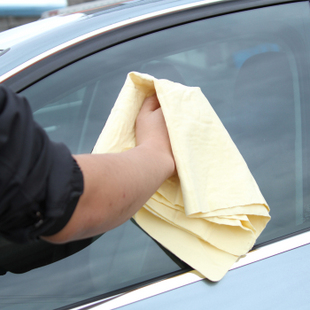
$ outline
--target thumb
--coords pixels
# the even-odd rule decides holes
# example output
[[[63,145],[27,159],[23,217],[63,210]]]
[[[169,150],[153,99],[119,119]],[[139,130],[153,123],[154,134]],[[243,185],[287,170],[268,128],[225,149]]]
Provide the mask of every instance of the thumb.
[[[144,101],[143,105],[142,105],[140,113],[146,113],[154,111],[160,107],[160,105],[157,97],[155,93],[154,95],[151,96],[146,98]]]

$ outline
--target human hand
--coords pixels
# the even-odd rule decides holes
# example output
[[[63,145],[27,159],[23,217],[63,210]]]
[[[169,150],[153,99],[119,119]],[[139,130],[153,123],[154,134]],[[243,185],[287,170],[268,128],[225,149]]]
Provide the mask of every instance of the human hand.
[[[164,117],[156,94],[152,96],[145,99],[142,106],[137,118],[136,123],[136,140],[137,146],[141,145],[146,147],[150,149],[160,158],[164,158],[164,163],[167,163],[169,168],[171,171],[170,175],[175,174],[175,164],[168,133]]]
[[[86,238],[97,235],[121,225],[137,212],[156,191],[165,180],[176,173],[175,163],[165,122],[157,97],[155,95],[145,99],[136,121],[136,131],[137,147],[121,153],[87,154],[74,155],[74,157],[82,171],[84,183],[84,191],[79,200],[71,219],[61,231],[51,236],[41,237],[49,242],[60,243]]]

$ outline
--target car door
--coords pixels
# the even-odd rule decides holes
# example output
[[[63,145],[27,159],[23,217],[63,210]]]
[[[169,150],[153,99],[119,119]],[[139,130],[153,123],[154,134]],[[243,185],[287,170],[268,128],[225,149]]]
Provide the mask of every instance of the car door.
[[[51,55],[51,63],[60,63],[52,68],[48,65],[48,60],[42,60],[42,69],[37,63],[27,82],[23,71],[7,82],[29,100],[33,110],[35,120],[40,123],[53,140],[64,142],[73,153],[89,153],[94,146],[128,73],[132,71],[138,71],[186,85],[200,87],[220,118],[245,159],[271,209],[272,220],[257,241],[257,248],[309,229],[309,126],[307,121],[309,113],[309,2],[305,1],[254,8],[240,4],[248,1],[239,1],[236,5],[224,3],[218,7],[200,6],[194,15],[191,9],[178,11],[173,14],[147,21],[148,28],[134,33],[139,25],[134,25],[119,39],[113,34],[114,44],[103,45],[104,35],[97,39],[92,37],[86,54],[84,42],[58,55]],[[129,221],[115,230],[86,241],[65,246],[31,245],[21,249],[3,242],[3,248],[11,252],[3,263],[9,272],[3,274],[0,279],[1,306],[25,309],[46,309],[77,306],[128,291],[146,284],[187,272],[191,268],[160,246],[133,223]],[[207,305],[214,290],[218,299],[223,293],[225,285],[203,281],[207,298],[200,298],[201,307]],[[227,275],[233,281],[245,276],[237,269]],[[248,273],[259,274],[260,265],[253,264]],[[23,262],[12,262],[11,258],[18,254],[25,258]],[[269,249],[264,258],[278,253]],[[147,307],[157,307],[155,297]],[[186,296],[186,286],[182,291],[182,296]],[[48,259],[42,254],[49,252]],[[268,274],[268,263],[264,268]],[[184,310],[188,306],[184,300]]]

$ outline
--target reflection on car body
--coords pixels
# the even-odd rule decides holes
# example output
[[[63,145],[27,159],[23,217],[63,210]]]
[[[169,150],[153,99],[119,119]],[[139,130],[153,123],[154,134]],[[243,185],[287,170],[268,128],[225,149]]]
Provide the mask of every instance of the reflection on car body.
[[[310,112],[308,103],[309,93],[309,1],[195,1],[191,0],[169,1],[153,1],[143,0],[126,2],[104,10],[82,14],[58,25],[46,32],[14,44],[1,56],[0,81],[28,98],[34,112],[34,117],[46,130],[52,139],[66,143],[74,153],[83,153],[91,151],[129,71],[146,72],[158,78],[165,78],[190,86],[199,86],[214,108],[245,159],[271,209],[272,220],[258,240],[253,251],[239,261],[221,282],[213,284],[196,273],[149,237],[131,221],[110,232],[89,241],[89,245],[76,244],[52,250],[53,256],[38,262],[43,252],[35,245],[20,252],[32,262],[27,270],[11,270],[22,274],[6,272],[10,267],[0,260],[3,275],[0,279],[0,309],[82,309],[90,304],[97,309],[108,309],[123,306],[128,309],[149,309],[162,307],[166,309],[210,308],[215,309],[246,307],[250,302],[252,308],[263,309],[265,304],[281,309],[285,307],[306,308],[310,300],[306,293],[310,271],[306,260],[310,252],[309,217],[310,211],[309,190],[310,132],[307,120]],[[289,296],[283,296],[283,289],[290,290]],[[252,302],[259,299],[261,303]]]

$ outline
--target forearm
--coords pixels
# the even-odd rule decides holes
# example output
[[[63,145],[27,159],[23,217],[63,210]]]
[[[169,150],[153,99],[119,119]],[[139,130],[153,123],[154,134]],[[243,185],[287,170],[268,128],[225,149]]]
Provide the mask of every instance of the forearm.
[[[88,237],[96,235],[117,227],[133,216],[152,195],[166,179],[174,173],[174,163],[173,158],[165,153],[155,151],[153,146],[150,148],[147,143],[138,146],[124,153],[116,154],[78,155],[75,158],[80,166],[84,177],[84,192],[80,199],[75,211],[65,228],[58,233],[45,239],[52,242],[65,242]]]
[[[84,191],[71,218],[65,227],[53,236],[42,237],[51,242],[60,243],[90,237],[105,232],[122,224],[135,214],[160,186],[164,181],[175,173],[175,164],[164,118],[156,96],[152,96],[145,99],[136,121],[136,147],[128,151],[117,154],[76,155],[75,158],[82,171],[84,179]]]
[[[2,173],[1,178],[4,187],[2,192],[0,209],[1,213],[1,233],[11,240],[18,242],[27,242],[40,237],[53,243],[61,243],[89,237],[105,232],[123,223],[136,213],[166,179],[174,173],[175,166],[165,121],[156,96],[152,96],[145,99],[136,121],[136,139],[137,147],[121,154],[81,155],[74,156],[78,165],[73,160],[69,150],[62,144],[51,142],[42,128],[33,121],[31,110],[26,99],[18,96],[11,91],[0,86],[0,104],[1,134],[3,138],[0,144]]]

